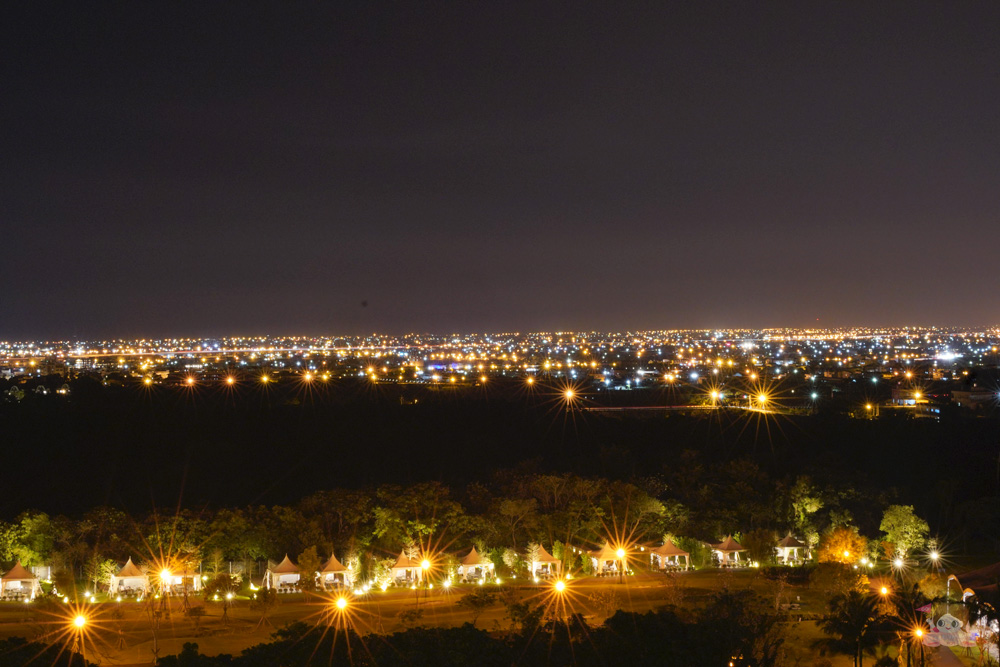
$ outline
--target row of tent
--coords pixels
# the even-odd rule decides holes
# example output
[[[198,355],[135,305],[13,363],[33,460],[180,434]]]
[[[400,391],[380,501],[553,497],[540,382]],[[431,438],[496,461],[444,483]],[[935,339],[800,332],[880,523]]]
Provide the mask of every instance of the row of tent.
[[[279,590],[298,586],[301,575],[299,566],[286,554],[282,561],[266,571],[262,586]],[[651,566],[660,569],[671,567],[690,568],[690,553],[680,548],[670,539],[662,545],[648,550]],[[494,576],[495,564],[473,548],[458,560],[457,573],[459,579],[475,579]],[[408,557],[403,550],[390,569],[390,577],[394,582],[407,584],[422,582],[425,575],[422,560]],[[349,587],[354,585],[354,573],[338,561],[335,556],[331,556],[317,574],[319,584],[324,587],[340,585]],[[529,576],[536,577],[561,576],[563,561],[552,556],[542,545],[529,562]],[[590,552],[580,551],[590,557],[595,571],[599,573],[616,572],[625,565],[609,543],[605,543],[600,550]],[[744,548],[730,536],[720,543],[711,545],[723,564],[739,563]],[[779,553],[784,560],[792,559],[805,545],[789,535],[779,543]],[[631,549],[629,559],[635,559],[635,550]]]
[[[17,562],[11,570],[0,576],[0,599],[14,597],[32,599],[42,592],[39,578]],[[150,574],[141,569],[130,559],[111,579],[109,595],[145,595],[150,589]],[[266,570],[263,583],[265,588],[283,589],[298,587],[301,569],[286,555],[280,563]],[[673,541],[668,540],[662,545],[648,550],[651,566],[655,568],[679,567],[690,568],[690,554],[677,546]],[[459,579],[476,579],[494,576],[495,564],[472,547],[466,555],[459,558],[457,572]],[[319,585],[324,586],[354,586],[354,573],[332,554],[317,574]],[[421,560],[409,558],[403,550],[391,568],[391,580],[401,583],[420,583],[426,574]],[[529,563],[529,574],[534,577],[561,576],[563,561],[554,557],[540,545],[538,551]],[[595,571],[599,573],[615,572],[624,565],[615,550],[606,542],[599,551],[585,552],[590,557]],[[192,571],[170,572],[162,583],[173,589],[200,591],[203,581],[201,575]],[[730,536],[720,543],[711,545],[721,564],[740,563],[740,554],[746,549]],[[779,558],[786,561],[796,558],[806,546],[790,535],[778,543]],[[635,554],[633,549],[629,558],[634,558]]]

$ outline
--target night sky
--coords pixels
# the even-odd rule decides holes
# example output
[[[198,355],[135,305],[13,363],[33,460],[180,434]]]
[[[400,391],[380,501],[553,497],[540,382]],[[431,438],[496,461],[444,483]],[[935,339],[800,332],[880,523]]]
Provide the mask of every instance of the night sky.
[[[1000,239],[1000,3],[696,3],[243,3],[8,3],[0,12],[0,339],[187,335],[554,330],[996,323],[1000,278],[994,262]]]

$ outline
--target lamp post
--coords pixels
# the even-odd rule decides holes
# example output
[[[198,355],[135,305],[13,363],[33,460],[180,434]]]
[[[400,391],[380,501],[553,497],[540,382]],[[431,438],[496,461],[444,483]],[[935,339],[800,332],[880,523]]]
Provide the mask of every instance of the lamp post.
[[[161,611],[165,617],[169,617],[169,604],[167,598],[169,593],[171,573],[169,569],[163,569],[160,573],[160,590],[162,598],[161,603]]]
[[[87,619],[83,614],[79,614],[72,619],[72,622],[74,635],[75,639],[76,649],[80,654],[84,664],[86,664],[85,649],[85,645],[83,637],[84,629],[87,623]]]
[[[340,596],[334,603],[334,608],[332,617],[335,621],[338,628],[340,627],[341,623],[346,617],[346,610],[348,606],[348,601],[346,597]]]
[[[624,565],[624,561],[626,554],[625,550],[623,548],[619,547],[616,553],[619,560],[619,583],[622,584],[623,582]]]
[[[228,611],[230,606],[235,595],[230,591],[226,593],[223,604],[223,621],[224,625],[229,625],[229,620]]]
[[[557,595],[556,603],[559,610],[559,615],[561,620],[565,618],[564,612],[565,608],[565,601],[564,597],[566,589],[566,583],[561,578],[552,585]]]
[[[429,569],[431,565],[430,561],[426,558],[421,561],[422,575],[423,585],[425,593],[424,597],[426,602],[427,597],[428,583],[429,583],[427,579]]]

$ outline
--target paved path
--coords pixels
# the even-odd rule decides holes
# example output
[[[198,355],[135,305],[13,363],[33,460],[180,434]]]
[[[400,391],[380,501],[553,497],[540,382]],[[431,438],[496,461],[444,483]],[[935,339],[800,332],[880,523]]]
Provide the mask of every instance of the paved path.
[[[938,667],[963,667],[963,664],[948,647],[938,647],[933,649],[926,649],[928,658],[928,664]]]

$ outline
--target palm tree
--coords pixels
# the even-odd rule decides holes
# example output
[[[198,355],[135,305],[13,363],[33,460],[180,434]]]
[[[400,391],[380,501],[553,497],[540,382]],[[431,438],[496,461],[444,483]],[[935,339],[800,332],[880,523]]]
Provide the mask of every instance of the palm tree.
[[[820,640],[817,644],[839,652],[853,654],[855,667],[862,667],[863,653],[871,653],[879,641],[878,632],[882,617],[879,611],[879,599],[870,593],[851,591],[833,597],[829,603],[829,612],[819,624],[825,634],[830,635],[828,639]]]

